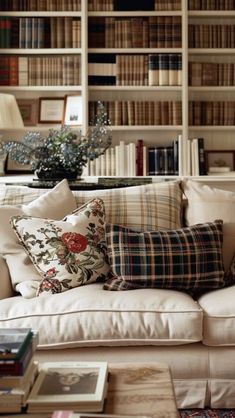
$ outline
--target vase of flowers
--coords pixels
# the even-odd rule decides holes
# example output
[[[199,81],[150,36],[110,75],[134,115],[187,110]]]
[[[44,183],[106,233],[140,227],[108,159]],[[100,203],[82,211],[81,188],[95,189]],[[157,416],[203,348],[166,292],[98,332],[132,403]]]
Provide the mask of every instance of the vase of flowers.
[[[76,131],[67,126],[62,126],[56,130],[52,128],[46,138],[42,136],[41,132],[28,132],[20,142],[16,141],[0,142],[0,153],[6,153],[15,161],[20,164],[31,165],[32,169],[40,180],[54,180],[66,178],[73,181],[81,175],[84,167],[89,160],[93,160],[105,152],[111,143],[111,128],[104,105],[99,101],[97,114],[88,131],[84,137],[80,131]]]

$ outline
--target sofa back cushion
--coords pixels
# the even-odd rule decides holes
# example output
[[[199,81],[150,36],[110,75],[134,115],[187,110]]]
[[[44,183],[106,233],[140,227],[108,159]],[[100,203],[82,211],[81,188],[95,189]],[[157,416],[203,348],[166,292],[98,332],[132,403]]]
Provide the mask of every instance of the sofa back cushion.
[[[188,201],[185,212],[186,225],[193,225],[197,223],[213,221],[216,219],[223,219],[223,254],[225,270],[227,270],[231,263],[233,255],[235,252],[235,193],[231,191],[227,191],[208,186],[191,180],[183,181],[183,190]]]
[[[106,235],[108,256],[110,261],[112,277],[104,284],[104,289],[109,290],[127,290],[151,287],[156,288],[175,289],[189,292],[195,294],[218,288],[223,287],[224,283],[224,275],[222,255],[222,240],[223,236],[222,227],[222,221],[215,221],[210,223],[200,224],[176,230],[164,231],[138,232],[129,229],[118,225],[108,224],[106,227]]]
[[[78,206],[79,206],[95,197],[101,198],[104,202],[107,222],[114,223],[129,227],[136,230],[146,230],[181,228],[181,210],[182,194],[179,181],[170,181],[168,182],[162,182],[145,185],[116,189],[85,191],[80,191],[74,192]]]

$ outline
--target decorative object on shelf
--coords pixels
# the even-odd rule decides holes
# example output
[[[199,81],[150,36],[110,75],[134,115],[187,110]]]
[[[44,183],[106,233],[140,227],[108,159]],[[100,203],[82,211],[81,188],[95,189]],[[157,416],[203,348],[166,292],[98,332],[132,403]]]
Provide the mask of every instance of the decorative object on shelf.
[[[37,124],[38,120],[38,99],[17,99],[17,103],[19,107],[20,112],[25,126],[34,126]]]
[[[15,98],[14,95],[8,94],[0,94],[0,141],[2,136],[1,134],[1,130],[10,129],[22,129],[24,126],[23,120]],[[0,176],[4,175],[5,171],[5,166],[7,154],[5,151],[0,154]]]
[[[71,130],[69,126],[62,126],[59,130],[50,129],[48,137],[44,138],[40,132],[28,132],[24,137],[21,142],[14,141],[4,142],[0,142],[0,156],[7,152],[12,159],[20,164],[26,165],[30,164],[32,169],[40,180],[49,180],[65,178],[73,180],[82,174],[83,167],[87,164],[88,160],[93,160],[105,152],[107,148],[111,145],[111,128],[105,107],[101,102],[98,102],[97,113],[92,124],[84,137],[80,131]]]
[[[64,116],[63,122],[65,125],[74,126],[82,125],[82,96],[73,94],[74,95],[67,95],[65,99],[65,103]]]
[[[235,168],[235,151],[233,150],[206,150],[205,153],[205,158],[207,174],[212,175],[224,175],[232,173],[234,174]]]
[[[39,123],[45,123],[52,124],[62,123],[63,119],[64,109],[64,97],[42,97],[40,98],[39,99],[39,117],[38,119]]]

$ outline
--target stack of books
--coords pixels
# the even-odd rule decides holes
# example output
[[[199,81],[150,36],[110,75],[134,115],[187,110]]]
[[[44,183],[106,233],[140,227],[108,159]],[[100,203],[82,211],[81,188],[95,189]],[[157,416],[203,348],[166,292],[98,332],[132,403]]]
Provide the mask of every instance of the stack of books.
[[[33,354],[38,343],[38,333],[33,331],[29,328],[10,328],[2,329],[0,331],[0,400],[0,413],[15,413],[22,412],[26,406],[27,398],[37,375],[38,369],[38,365],[33,359]]]
[[[57,409],[63,411],[74,410],[82,412],[102,412],[107,391],[108,379],[108,366],[107,362],[67,362],[48,362],[41,364],[38,377],[27,400],[28,406],[27,413],[41,413],[39,414],[51,413]]]

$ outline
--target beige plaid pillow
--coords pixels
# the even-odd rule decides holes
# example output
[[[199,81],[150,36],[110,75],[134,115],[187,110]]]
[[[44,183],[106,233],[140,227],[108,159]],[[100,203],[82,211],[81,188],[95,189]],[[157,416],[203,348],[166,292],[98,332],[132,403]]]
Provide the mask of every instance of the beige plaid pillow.
[[[113,223],[129,227],[136,230],[176,229],[181,227],[181,203],[182,195],[179,181],[167,181],[162,182],[124,188],[103,190],[83,191],[73,191],[76,198],[77,205],[80,206],[95,197],[99,197],[104,201],[106,214],[106,222]]]
[[[39,197],[49,191],[49,189],[43,189],[31,188],[26,186],[8,185],[0,185],[0,205],[19,205],[26,204],[30,202],[31,202]]]

